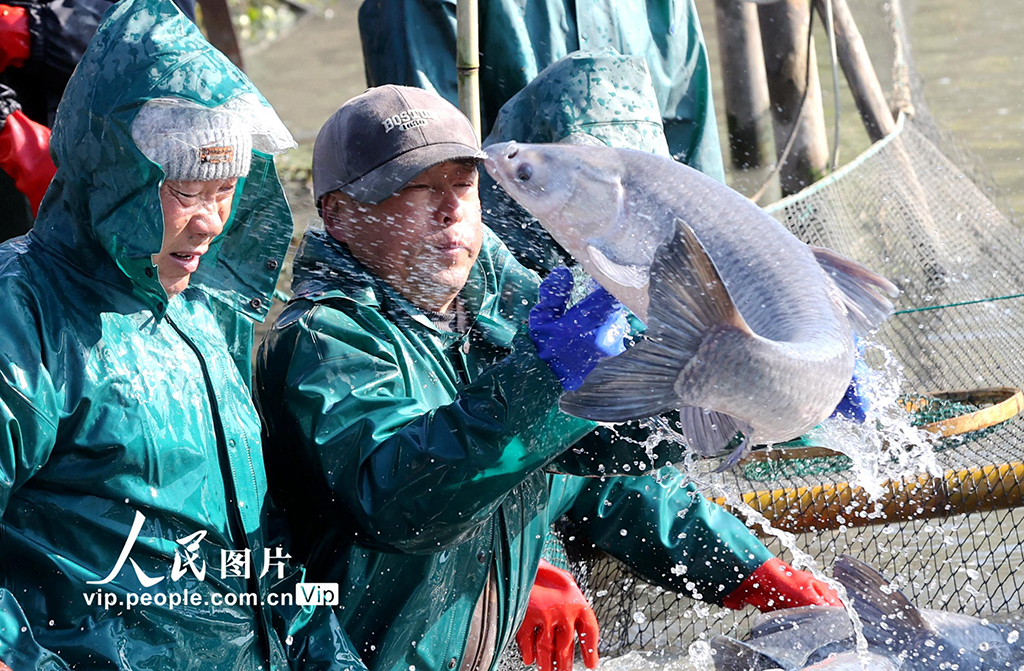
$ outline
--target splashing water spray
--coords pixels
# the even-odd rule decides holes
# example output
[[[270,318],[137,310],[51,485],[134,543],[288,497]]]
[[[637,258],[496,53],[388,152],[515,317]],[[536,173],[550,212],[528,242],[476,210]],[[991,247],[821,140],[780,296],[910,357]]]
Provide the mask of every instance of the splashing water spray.
[[[861,382],[863,394],[869,401],[863,423],[841,417],[833,417],[814,429],[808,436],[813,443],[846,455],[851,461],[851,485],[863,489],[871,502],[878,502],[885,493],[887,482],[922,473],[938,476],[942,473],[927,434],[911,425],[909,414],[897,403],[905,381],[902,367],[886,347],[878,343],[867,342],[865,356],[871,367],[871,374]],[[743,517],[748,527],[759,527],[765,534],[777,539],[792,555],[792,567],[808,571],[837,591],[852,622],[858,654],[865,655],[868,649],[861,622],[843,585],[823,573],[811,555],[799,548],[795,534],[774,527],[766,517],[743,501],[739,491],[722,480],[712,480],[696,455],[687,450],[684,462],[675,464],[707,497],[724,499],[728,507]],[[640,421],[651,432],[641,445],[653,465],[656,461],[655,446],[664,441],[686,446],[686,439],[661,416]],[[700,671],[714,671],[714,666],[710,648],[705,641],[699,641],[690,647],[687,662]]]

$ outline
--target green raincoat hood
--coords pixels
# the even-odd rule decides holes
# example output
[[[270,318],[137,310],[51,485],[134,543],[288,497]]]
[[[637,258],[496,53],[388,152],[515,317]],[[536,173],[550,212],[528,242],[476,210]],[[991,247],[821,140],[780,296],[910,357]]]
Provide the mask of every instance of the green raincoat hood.
[[[670,156],[655,91],[643,57],[622,55],[609,47],[597,52],[576,51],[549,66],[501,108],[492,131],[483,146],[504,142],[594,144],[641,149],[666,157]],[[481,197],[488,224],[506,244],[521,263],[543,274],[571,260],[534,218],[516,203],[485,174],[481,174]]]
[[[144,155],[132,138],[132,123],[147,100],[173,98],[213,108],[247,95],[273,112],[246,76],[205,40],[196,26],[169,0],[122,2],[110,9],[67,87],[53,129],[50,148],[58,171],[45,197],[32,235],[82,269],[114,284],[130,281],[134,292],[161,317],[166,309],[167,297],[150,257],[162,248],[163,230],[159,188],[163,181],[163,169]],[[190,282],[239,312],[259,321],[266,315],[280,266],[288,247],[291,218],[270,154],[254,150],[249,175],[239,180],[232,215],[221,234],[211,245]]]

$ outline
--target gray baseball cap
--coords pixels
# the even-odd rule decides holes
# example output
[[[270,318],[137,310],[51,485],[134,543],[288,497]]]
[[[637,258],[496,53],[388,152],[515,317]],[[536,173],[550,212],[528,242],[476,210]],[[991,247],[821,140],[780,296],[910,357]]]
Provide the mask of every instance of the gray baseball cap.
[[[340,190],[359,202],[377,204],[398,192],[411,180],[428,168],[447,161],[486,158],[469,120],[453,105],[434,93],[411,87],[387,85],[373,88],[345,103],[321,128],[314,146],[312,168],[314,193],[318,209],[322,197],[331,191]]]

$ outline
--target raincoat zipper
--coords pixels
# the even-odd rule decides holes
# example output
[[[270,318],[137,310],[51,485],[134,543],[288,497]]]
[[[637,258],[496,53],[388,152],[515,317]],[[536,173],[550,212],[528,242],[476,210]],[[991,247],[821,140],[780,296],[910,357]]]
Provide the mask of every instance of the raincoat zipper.
[[[217,444],[218,456],[222,469],[226,467],[230,477],[225,479],[225,487],[228,499],[229,519],[232,529],[243,549],[251,551],[240,511],[238,507],[239,501],[235,485],[235,473],[230,461],[218,403],[207,364],[199,349],[192,341],[174,322],[169,315],[164,315],[167,322],[196,356],[202,370],[209,400]],[[271,646],[266,628],[266,620],[263,612],[262,593],[253,572],[247,580],[250,588],[255,588],[255,593],[260,596],[253,608],[258,622],[257,635],[263,647],[264,657],[268,671],[273,668],[271,657]]]

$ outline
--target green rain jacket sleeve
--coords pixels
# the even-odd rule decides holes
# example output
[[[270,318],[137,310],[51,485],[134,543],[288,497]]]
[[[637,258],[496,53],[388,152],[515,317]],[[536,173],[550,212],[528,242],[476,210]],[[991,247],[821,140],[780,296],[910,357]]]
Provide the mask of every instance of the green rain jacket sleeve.
[[[355,541],[365,547],[403,553],[431,552],[457,544],[475,532],[492,515],[510,491],[595,426],[591,423],[564,415],[556,409],[561,387],[522,330],[514,339],[511,352],[463,387],[450,405],[430,407],[416,395],[416,386],[430,384],[429,375],[418,373],[402,348],[388,341],[395,328],[379,312],[358,307],[346,298],[342,310],[317,304],[283,332],[275,330],[265,345],[267,361],[275,358],[274,350],[294,342],[285,385],[285,411],[301,434],[304,466],[312,470],[314,504],[335,513],[336,524],[347,526]]]
[[[0,517],[5,510],[12,494],[45,464],[55,444],[59,411],[59,398],[49,374],[41,363],[43,359],[38,335],[24,325],[36,322],[30,317],[10,320],[4,329],[2,346],[0,350]],[[31,627],[15,597],[5,588],[0,587],[0,659],[15,671],[23,669],[65,669],[69,668],[59,657],[38,645],[33,636]],[[8,315],[30,311],[28,301],[20,302],[11,296],[14,292],[8,289],[0,303],[0,311]],[[6,558],[0,555],[0,585],[5,584]]]
[[[735,516],[703,497],[681,472],[673,467],[667,467],[648,477],[615,477],[602,480],[554,475],[553,497],[559,502],[553,509],[555,515],[565,511],[593,545],[628,565],[647,581],[673,591],[687,594],[699,600],[719,605],[750,574],[773,556],[754,534]]]

